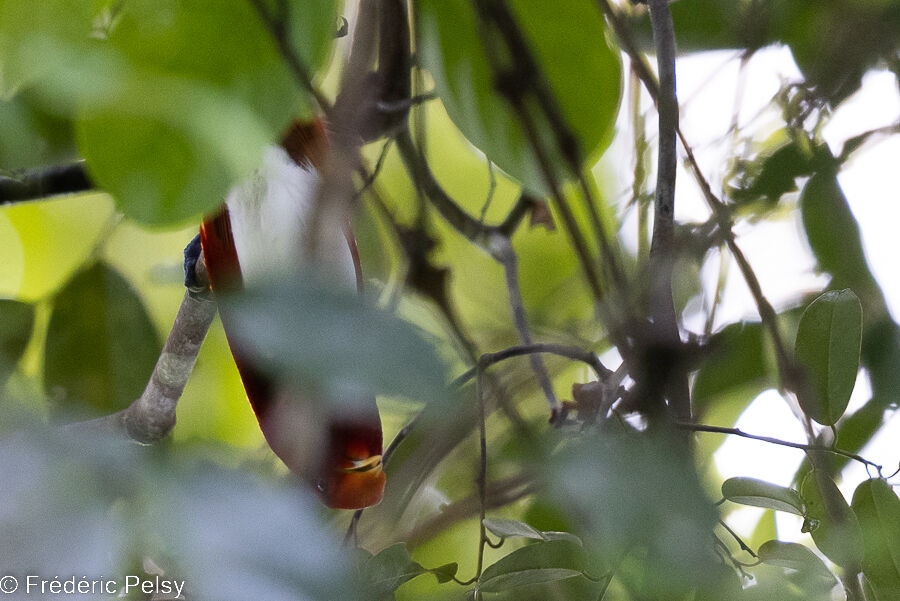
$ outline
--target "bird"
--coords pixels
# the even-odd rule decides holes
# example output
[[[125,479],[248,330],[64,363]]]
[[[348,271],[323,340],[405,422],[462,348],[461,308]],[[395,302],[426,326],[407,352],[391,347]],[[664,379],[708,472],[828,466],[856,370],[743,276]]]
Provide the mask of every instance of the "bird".
[[[328,152],[328,130],[323,118],[293,122],[279,142],[264,149],[261,167],[251,179],[231,188],[222,207],[201,222],[199,240],[213,296],[240,294],[244,287],[264,282],[273,265],[289,266],[297,259],[315,201],[321,171]],[[233,333],[233,315],[220,305],[220,315],[227,339],[248,398],[268,445],[290,470],[313,485],[324,504],[334,509],[361,509],[381,502],[386,480],[382,464],[382,426],[373,394],[341,410],[323,409],[324,403],[316,403],[315,392],[281,388],[253,360]],[[325,265],[339,281],[361,290],[363,279],[358,250],[348,219],[344,226],[318,233],[319,255],[326,255]],[[296,344],[313,345],[314,340],[298,340]]]

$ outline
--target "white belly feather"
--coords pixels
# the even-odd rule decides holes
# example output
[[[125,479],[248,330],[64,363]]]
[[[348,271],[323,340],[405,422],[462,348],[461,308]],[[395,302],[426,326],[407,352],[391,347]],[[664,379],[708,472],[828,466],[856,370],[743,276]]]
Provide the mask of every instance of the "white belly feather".
[[[304,240],[320,182],[318,172],[312,167],[305,169],[297,165],[282,147],[269,147],[265,150],[262,166],[251,179],[232,189],[226,198],[234,241],[240,264],[243,281],[249,286],[262,283],[296,269],[303,262]],[[319,246],[325,267],[331,276],[352,286],[356,285],[355,271],[349,247],[343,232],[338,225],[319,235]]]

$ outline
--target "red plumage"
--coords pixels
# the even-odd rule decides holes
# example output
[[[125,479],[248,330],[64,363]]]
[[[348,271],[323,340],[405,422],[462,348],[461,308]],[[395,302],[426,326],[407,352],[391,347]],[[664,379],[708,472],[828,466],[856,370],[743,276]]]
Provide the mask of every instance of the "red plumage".
[[[231,316],[220,311],[221,317],[232,352],[250,402],[269,445],[292,471],[307,480],[312,480],[324,503],[333,508],[356,509],[376,504],[381,500],[385,483],[385,475],[381,468],[382,440],[381,424],[374,398],[361,410],[357,404],[338,415],[331,411],[317,440],[304,440],[311,429],[308,422],[322,413],[310,410],[302,394],[279,391],[267,377],[248,360],[239,345],[230,333]],[[216,293],[237,293],[243,288],[243,277],[231,216],[226,205],[217,214],[205,220],[200,229],[201,243],[212,289]],[[310,172],[321,166],[327,151],[327,136],[322,122],[318,120],[311,123],[293,125],[282,140],[282,147],[298,167]],[[362,275],[356,243],[348,222],[344,231],[358,286],[362,286]],[[314,194],[316,190],[306,190],[306,194]]]

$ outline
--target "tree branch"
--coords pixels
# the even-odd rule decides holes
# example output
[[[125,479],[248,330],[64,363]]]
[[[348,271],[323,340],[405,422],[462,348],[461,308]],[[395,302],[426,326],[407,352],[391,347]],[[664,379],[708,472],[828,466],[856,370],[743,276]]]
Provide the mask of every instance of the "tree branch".
[[[674,235],[674,199],[677,168],[676,147],[676,132],[678,128],[679,112],[676,90],[675,71],[675,40],[673,24],[667,0],[649,0],[650,15],[657,52],[658,69],[660,76],[658,106],[658,158],[655,213],[650,253],[650,311],[655,323],[654,333],[659,336],[664,346],[674,351],[680,347],[681,343],[672,290],[672,280],[675,252],[673,247]],[[665,387],[671,413],[678,419],[689,419],[691,414],[689,390],[685,371],[676,366],[669,374]]]
[[[726,245],[737,263],[742,275],[750,290],[764,326],[768,330],[774,345],[782,388],[793,389],[796,383],[796,370],[778,326],[776,312],[764,294],[757,278],[745,256],[736,242],[732,227],[730,212],[724,202],[716,196],[701,169],[692,148],[679,126],[676,133],[686,153],[691,172],[700,187],[701,191],[719,226]],[[658,105],[660,101],[660,84],[656,80],[634,41],[630,31],[612,5],[609,0],[598,0],[598,4],[612,25],[621,46],[628,53],[633,68],[644,85],[653,101]]]
[[[51,196],[76,193],[89,191],[94,189],[94,185],[90,180],[86,172],[84,160],[66,165],[61,165],[27,171],[14,177],[0,177],[0,206],[26,200],[33,200]]]
[[[70,424],[64,427],[75,432],[115,434],[145,444],[156,443],[168,435],[175,423],[176,417],[176,407],[191,373],[201,346],[216,312],[216,303],[186,291],[182,302],[159,358],[142,395],[126,409],[97,419]],[[198,280],[207,282],[203,260],[197,262]]]

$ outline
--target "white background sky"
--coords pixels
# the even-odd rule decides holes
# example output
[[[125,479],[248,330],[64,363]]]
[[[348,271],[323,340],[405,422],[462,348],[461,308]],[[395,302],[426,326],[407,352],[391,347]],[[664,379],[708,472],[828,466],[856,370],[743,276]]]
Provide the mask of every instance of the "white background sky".
[[[735,52],[714,52],[680,57],[676,68],[682,127],[714,189],[719,191],[732,145],[729,130],[737,101],[740,127],[763,140],[782,126],[780,110],[769,103],[785,81],[799,81],[800,74],[787,48],[769,48],[755,54],[740,76],[739,59]],[[868,142],[842,170],[839,180],[861,229],[867,260],[885,295],[894,320],[900,318],[900,272],[896,264],[900,249],[900,135]],[[829,276],[815,273],[815,261],[805,240],[798,211],[775,223],[737,224],[738,242],[754,269],[768,298],[778,308],[794,304],[803,293],[825,288]],[[865,131],[900,121],[900,97],[894,75],[884,70],[867,73],[861,90],[838,107],[822,134],[835,155],[846,139]],[[723,477],[750,476],[788,486],[804,455],[801,451],[730,436],[715,454],[716,464]],[[735,424],[744,431],[805,443],[804,430],[777,391],[771,389],[758,396]],[[752,298],[737,269],[731,267],[716,321],[718,325],[742,319],[759,320]],[[893,472],[900,460],[900,420],[891,413],[888,425],[860,454]],[[692,177],[683,167],[679,169],[676,199],[676,218],[682,221],[705,221],[710,214]],[[620,116],[619,138],[607,156],[624,157],[614,166],[621,175],[633,172],[629,114],[625,108]],[[777,512],[777,523],[780,540],[802,540],[799,517]],[[746,507],[733,513],[728,519],[742,533],[748,535],[763,510]],[[864,466],[851,462],[839,484],[848,500],[856,486],[867,477]],[[861,373],[847,413],[855,411],[871,396],[867,374]],[[712,260],[702,273],[707,298],[711,299],[718,272],[718,260]],[[628,219],[622,231],[626,243],[636,245],[634,219]],[[648,136],[656,129],[656,114],[651,110],[648,117]],[[693,330],[702,330],[702,321],[685,325]],[[650,101],[644,96],[644,110],[650,110]]]

